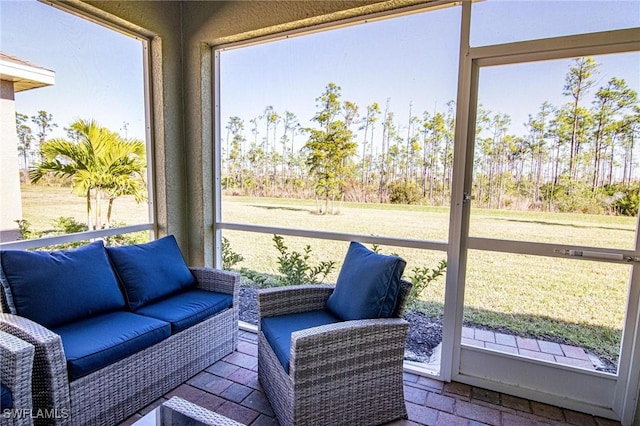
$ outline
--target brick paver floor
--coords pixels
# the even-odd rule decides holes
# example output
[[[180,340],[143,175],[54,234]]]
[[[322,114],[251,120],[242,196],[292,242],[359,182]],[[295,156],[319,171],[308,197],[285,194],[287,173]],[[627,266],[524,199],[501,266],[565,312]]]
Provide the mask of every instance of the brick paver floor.
[[[517,337],[488,330],[467,327],[463,327],[462,338],[462,342],[468,345],[477,346],[509,353],[517,354],[531,358],[539,359],[591,370],[595,370],[603,364],[594,354],[590,355],[582,348],[543,340]]]
[[[620,426],[617,422],[573,411],[455,382],[448,383],[407,373],[404,378],[405,388],[405,399],[409,419],[392,422],[389,426],[429,425],[456,426],[478,426],[482,425],[513,426],[571,425],[588,426]],[[264,394],[257,377],[257,336],[253,333],[241,331],[237,350],[185,382],[125,421],[120,425],[130,425],[140,420],[138,426],[155,426],[152,410],[172,396],[178,396],[247,425],[255,426],[278,425],[270,405]],[[582,355],[572,347],[540,345],[540,341],[515,342],[505,335],[480,333],[476,335],[475,330],[465,330],[465,338],[508,347],[517,347],[527,351],[550,354],[555,357],[583,360]]]

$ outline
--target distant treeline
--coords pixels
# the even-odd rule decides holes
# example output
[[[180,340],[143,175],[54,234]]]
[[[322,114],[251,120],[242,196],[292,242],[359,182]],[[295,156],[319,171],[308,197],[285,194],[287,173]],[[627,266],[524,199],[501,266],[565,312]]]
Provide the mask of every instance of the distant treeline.
[[[313,127],[301,128],[295,113],[288,111],[278,112],[271,106],[266,107],[263,114],[248,120],[235,116],[229,118],[223,137],[223,187],[228,193],[249,195],[317,198],[319,212],[336,211],[336,203],[344,200],[365,202],[420,203],[431,205],[448,205],[452,180],[455,103],[450,101],[444,110],[414,114],[410,107],[409,116],[399,119],[390,108],[388,99],[383,108],[376,102],[362,108],[352,102],[341,100],[341,87],[331,82],[316,100],[317,110]],[[640,135],[640,106],[637,93],[622,79],[614,77],[598,88],[596,83],[600,65],[589,57],[575,59],[566,75],[562,93],[568,102],[557,106],[544,102],[537,112],[529,113],[525,134],[517,135],[509,132],[511,117],[506,113],[497,113],[479,108],[476,123],[474,180],[474,205],[489,208],[506,208],[633,215],[638,211],[638,174],[636,170],[636,144]]]

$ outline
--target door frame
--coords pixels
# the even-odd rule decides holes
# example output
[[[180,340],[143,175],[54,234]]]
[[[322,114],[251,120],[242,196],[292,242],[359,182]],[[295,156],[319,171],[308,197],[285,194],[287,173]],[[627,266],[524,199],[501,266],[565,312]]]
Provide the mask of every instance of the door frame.
[[[454,155],[448,255],[448,270],[446,284],[441,373],[443,380],[453,380],[604,417],[621,420],[623,424],[632,424],[637,401],[640,375],[640,308],[640,268],[632,267],[622,344],[617,377],[604,373],[582,371],[461,344],[467,257],[467,250],[475,249],[558,257],[566,257],[553,249],[574,247],[551,244],[532,243],[469,237],[470,207],[471,203],[477,98],[480,68],[486,66],[503,65],[607,54],[640,51],[640,34],[637,29],[611,31],[470,48],[471,2],[463,2]],[[635,250],[614,250],[634,259],[640,256],[637,230]],[[545,384],[545,377],[557,377],[559,383],[551,387]],[[526,371],[530,386],[522,387],[522,371]],[[587,378],[590,386],[574,386],[581,378]]]

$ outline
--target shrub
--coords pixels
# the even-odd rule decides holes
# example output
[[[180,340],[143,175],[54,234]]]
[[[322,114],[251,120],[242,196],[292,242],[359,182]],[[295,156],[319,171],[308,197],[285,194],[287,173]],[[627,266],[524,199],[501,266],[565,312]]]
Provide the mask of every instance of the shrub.
[[[140,244],[145,243],[149,241],[149,233],[146,231],[140,231],[138,232],[130,233],[110,236],[104,238],[105,245],[110,246],[116,246],[127,245]],[[120,227],[124,227],[128,225],[123,222],[115,222],[110,226],[113,228]]]
[[[615,214],[623,216],[636,216],[638,212],[638,207],[640,199],[640,184],[636,182],[629,185],[621,184],[607,185],[601,190],[606,197],[612,211]]]
[[[26,219],[21,219],[23,220],[18,220],[14,221],[18,224],[18,231],[20,235],[20,240],[25,240],[39,238],[41,237],[41,233],[32,230],[31,225]]]
[[[87,224],[77,221],[74,217],[60,217],[54,221],[54,228],[57,233],[61,234],[65,234],[83,232],[87,231]]]
[[[390,204],[416,204],[421,200],[422,194],[419,186],[413,181],[398,180],[390,183],[388,187]]]
[[[243,261],[244,257],[238,253],[234,252],[231,247],[229,240],[225,237],[222,237],[222,265],[224,270],[229,270],[238,263]]]
[[[601,198],[595,196],[590,186],[583,182],[570,182],[563,178],[558,184],[554,185],[550,183],[544,184],[541,188],[542,199],[547,203],[551,201],[556,210],[566,213],[602,214],[605,210],[605,204]]]
[[[302,253],[295,251],[289,251],[288,247],[284,244],[284,239],[282,236],[274,235],[273,239],[275,246],[279,253],[277,261],[278,265],[278,270],[282,275],[274,275],[258,272],[245,268],[241,268],[240,273],[249,280],[261,288],[305,284],[318,284],[322,282],[335,267],[335,261],[321,261],[316,265],[312,267],[309,263],[310,256],[312,249],[308,244]]]
[[[445,273],[447,265],[446,260],[442,259],[435,268],[419,267],[415,267],[411,269],[411,273],[407,278],[413,285],[410,293],[407,299],[407,305],[409,306],[414,304],[418,298],[431,282]]]
[[[335,268],[335,261],[321,261],[315,266],[308,265],[311,251],[310,245],[305,246],[304,253],[293,251],[289,252],[282,236],[274,235],[273,239],[276,248],[280,254],[278,258],[278,271],[284,275],[278,278],[279,285],[317,284],[322,282],[330,272]]]

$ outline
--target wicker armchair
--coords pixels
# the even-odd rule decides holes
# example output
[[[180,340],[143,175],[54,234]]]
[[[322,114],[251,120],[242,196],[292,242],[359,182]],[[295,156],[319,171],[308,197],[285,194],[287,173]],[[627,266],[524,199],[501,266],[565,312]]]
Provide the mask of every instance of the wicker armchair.
[[[0,407],[0,426],[27,426],[33,424],[32,418],[29,414],[33,407],[32,402],[32,372],[34,356],[34,346],[10,334],[0,331],[0,381],[11,393],[12,407],[15,411],[7,412],[3,412],[7,407]]]
[[[396,307],[392,318],[356,320],[345,321],[292,332],[289,370],[288,374],[283,368],[263,332],[259,330],[258,357],[258,375],[261,384],[281,425],[373,425],[407,417],[403,391],[403,365],[404,349],[409,325],[401,316],[412,283],[401,281]],[[334,287],[323,285],[306,285],[260,290],[259,295],[259,311],[262,318],[324,309]]]

